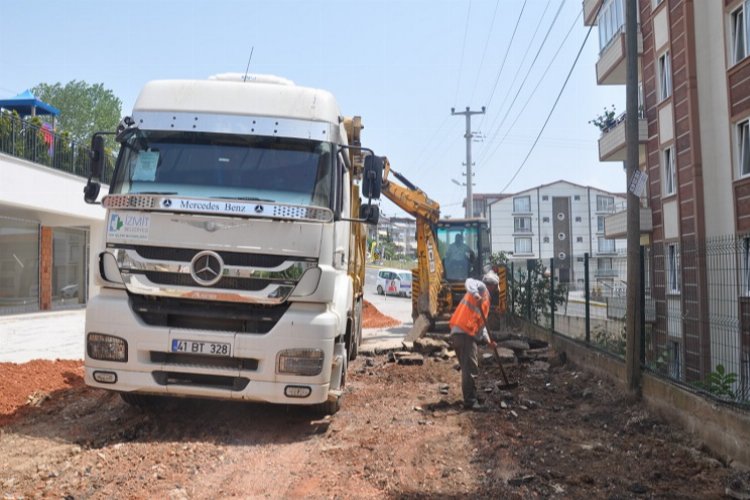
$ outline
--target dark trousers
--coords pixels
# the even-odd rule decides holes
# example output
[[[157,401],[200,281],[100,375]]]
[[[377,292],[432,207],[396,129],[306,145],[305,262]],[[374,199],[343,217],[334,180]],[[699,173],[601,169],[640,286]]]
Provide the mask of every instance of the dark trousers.
[[[455,333],[451,336],[453,347],[457,356],[461,369],[463,401],[465,406],[472,406],[477,400],[475,379],[478,375],[478,352],[477,345],[472,336],[461,333]]]

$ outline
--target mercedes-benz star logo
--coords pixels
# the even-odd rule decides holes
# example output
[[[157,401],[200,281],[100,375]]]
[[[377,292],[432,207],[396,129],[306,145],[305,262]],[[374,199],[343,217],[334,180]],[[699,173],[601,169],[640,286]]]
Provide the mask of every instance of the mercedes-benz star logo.
[[[172,202],[171,199],[164,199],[162,202],[162,206],[165,208],[167,208],[171,207]]]
[[[264,209],[265,208],[261,205],[256,205],[254,209],[256,213],[261,214],[259,213],[263,213]]]
[[[201,251],[194,256],[190,264],[190,273],[195,282],[203,286],[211,286],[217,283],[222,277],[223,273],[224,263],[220,255],[212,251]]]

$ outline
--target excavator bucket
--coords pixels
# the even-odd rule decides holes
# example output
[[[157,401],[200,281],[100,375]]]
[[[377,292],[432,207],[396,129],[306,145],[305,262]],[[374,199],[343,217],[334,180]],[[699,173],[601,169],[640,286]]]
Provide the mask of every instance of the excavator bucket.
[[[427,332],[430,326],[430,321],[425,314],[420,314],[414,321],[413,325],[410,331],[406,336],[405,341],[409,342],[413,342],[418,339],[424,336]]]

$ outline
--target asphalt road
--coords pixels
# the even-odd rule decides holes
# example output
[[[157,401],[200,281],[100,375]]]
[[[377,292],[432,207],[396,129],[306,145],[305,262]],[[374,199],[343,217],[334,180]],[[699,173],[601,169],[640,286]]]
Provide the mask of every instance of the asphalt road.
[[[411,298],[407,297],[390,296],[384,296],[378,295],[376,289],[377,273],[379,268],[367,266],[366,271],[364,293],[365,300],[369,301],[382,313],[397,319],[410,326],[412,322],[411,312],[412,308],[411,303]]]

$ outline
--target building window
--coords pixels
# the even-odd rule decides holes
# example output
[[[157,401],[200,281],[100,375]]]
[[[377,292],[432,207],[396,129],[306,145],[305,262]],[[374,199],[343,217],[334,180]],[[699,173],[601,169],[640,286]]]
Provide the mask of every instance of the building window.
[[[612,258],[597,258],[597,268],[601,271],[610,271],[613,269],[612,262],[613,262]]]
[[[575,217],[575,222],[580,222],[582,221],[581,217]]]
[[[674,150],[672,146],[662,151],[664,183],[664,195],[667,196],[672,195],[676,193],[676,176],[674,154]]]
[[[750,120],[744,120],[736,125],[738,150],[737,160],[739,167],[739,172],[740,178],[750,174]]]
[[[750,4],[750,0],[745,0],[736,10],[731,13],[731,38],[732,60],[732,64],[736,64],[747,56],[749,51],[748,46],[750,40],[748,36],[748,24],[745,19],[747,8]]]
[[[616,251],[615,244],[615,240],[609,240],[600,236],[597,240],[598,243],[597,248],[599,253],[615,253]]]
[[[616,35],[618,35],[624,27],[625,18],[624,13],[624,0],[604,0],[597,19],[597,25],[599,29],[600,45],[600,52],[607,48]]]
[[[742,296],[750,296],[750,236],[747,236],[742,239],[741,251],[742,251],[740,266],[741,266],[742,280]]]
[[[668,292],[673,293],[679,293],[680,289],[680,257],[679,248],[676,243],[672,243],[667,246],[667,282]]]
[[[662,2],[664,0],[652,0],[652,10],[657,8]]]
[[[531,217],[514,217],[514,232],[531,232]]]
[[[582,243],[583,241],[583,237],[580,237],[580,236],[576,238],[576,240],[578,243]]]
[[[680,342],[670,342],[669,373],[672,378],[677,380],[681,380],[682,368]]]
[[[668,51],[659,57],[658,62],[659,92],[660,102],[671,96],[672,90],[671,59]]]
[[[543,195],[545,196],[542,196],[542,201],[548,201],[549,197],[547,195]]]
[[[610,196],[597,195],[597,212],[606,212],[611,213],[614,209],[614,198]]]
[[[542,222],[545,223],[549,223],[550,221],[549,217],[543,217]]]
[[[549,241],[550,241],[548,236],[546,236],[543,238],[543,242],[545,243],[549,243]]]
[[[605,231],[605,216],[603,216],[599,215],[598,217],[597,215],[597,232],[602,233],[606,232]]]
[[[580,201],[580,195],[574,195],[574,201]]]
[[[515,238],[514,246],[514,250],[516,254],[532,254],[532,238]]]
[[[513,211],[517,213],[531,213],[530,196],[523,196],[521,197],[515,197],[513,200]]]

